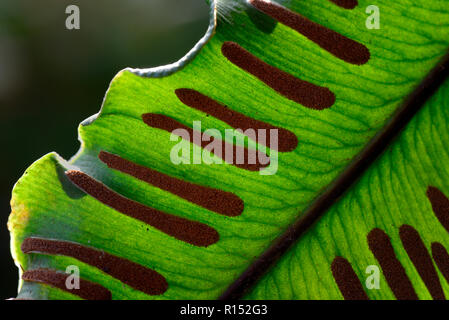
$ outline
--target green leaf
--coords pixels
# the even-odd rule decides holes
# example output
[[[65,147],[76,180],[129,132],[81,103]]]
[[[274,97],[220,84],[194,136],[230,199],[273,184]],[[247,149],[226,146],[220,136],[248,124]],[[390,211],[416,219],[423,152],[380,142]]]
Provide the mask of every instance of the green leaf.
[[[417,296],[421,299],[443,298],[441,291],[447,299],[449,295],[449,256],[445,257],[443,246],[449,249],[449,157],[447,146],[449,142],[449,80],[448,80],[409,124],[401,135],[362,177],[354,187],[319,220],[261,281],[247,297],[251,299],[339,299],[343,298],[344,287],[347,282],[342,280],[343,292],[339,288],[331,270],[332,264],[337,257],[342,257],[350,263],[369,299],[391,299]],[[408,225],[416,229],[429,255],[430,264],[434,270],[413,264],[413,251],[407,251],[400,234],[407,240]],[[376,266],[382,270],[379,289],[368,290],[364,284],[372,272],[365,272],[368,266]],[[390,239],[398,265],[402,265],[405,277],[399,277],[398,268],[391,268],[395,261],[391,256],[387,256],[388,246],[380,243],[382,236]],[[413,241],[413,247],[419,247],[419,241]],[[420,276],[419,270],[425,270],[424,277]],[[407,286],[407,278],[411,285]]]
[[[284,4],[291,9],[278,17],[279,10],[259,5],[259,10],[247,8],[232,15],[232,23],[219,22],[215,31],[215,17],[212,9],[211,26],[205,37],[183,60],[169,67],[147,70],[126,69],[112,80],[100,113],[82,123],[79,129],[81,149],[73,159],[67,162],[54,153],[45,156],[32,165],[14,188],[9,226],[12,236],[12,253],[25,281],[21,281],[19,297],[36,299],[107,298],[109,290],[113,299],[214,299],[222,295],[307,209],[315,204],[318,197],[348,170],[349,166],[396,115],[407,98],[444,56],[449,46],[449,9],[445,1],[376,1],[381,13],[381,30],[370,30],[365,27],[366,8],[372,2],[360,0],[356,8],[347,10],[328,0],[313,1],[292,0]],[[275,175],[266,175],[231,164],[173,165],[169,155],[179,141],[171,141],[167,128],[187,126],[192,129],[193,121],[200,121],[203,129],[216,128],[224,135],[224,130],[250,122],[283,128],[279,150],[267,150],[272,160],[278,155],[278,167]],[[262,282],[263,288],[279,285],[276,297],[341,297],[329,269],[333,256],[322,256],[319,264],[300,267],[301,273],[288,275],[283,266],[295,250],[281,260],[276,282],[270,273]],[[354,237],[354,225],[363,218],[352,212],[331,212],[332,226],[320,223],[321,241],[312,245],[324,247],[324,252],[343,255],[354,263],[365,263],[366,251]],[[82,291],[67,291],[64,272],[71,265],[80,267]],[[400,164],[427,161],[414,143]],[[350,252],[332,246],[333,237],[345,240],[346,247],[358,246]],[[317,35],[306,26],[311,23],[302,16],[326,28]],[[307,37],[293,30],[299,18],[306,27]],[[266,297],[269,291],[257,286],[251,297]],[[308,246],[314,228],[297,244]],[[389,216],[388,212],[376,211],[378,221]],[[201,153],[200,148],[192,148],[191,155]],[[369,196],[381,197],[383,193],[373,191]],[[343,224],[340,215],[351,215]],[[301,292],[288,293],[292,286]],[[296,282],[302,274],[309,279]],[[250,149],[256,142],[246,141]],[[445,121],[441,114],[437,121]]]

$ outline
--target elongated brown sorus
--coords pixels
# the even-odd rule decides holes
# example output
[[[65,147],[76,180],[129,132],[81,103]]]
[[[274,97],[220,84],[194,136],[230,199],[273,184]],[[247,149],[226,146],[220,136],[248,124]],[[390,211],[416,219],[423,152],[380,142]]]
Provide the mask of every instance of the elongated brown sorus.
[[[378,261],[389,286],[398,300],[418,300],[418,297],[409,278],[406,273],[405,269],[397,258],[389,237],[383,230],[375,228],[369,233],[367,238],[370,249]]]
[[[442,191],[435,187],[431,186],[427,190],[427,196],[430,201],[435,215],[444,228],[449,232],[449,200]]]
[[[217,154],[216,150],[213,151],[214,155],[226,160],[226,150],[233,150],[232,155],[233,156],[232,161],[226,161],[239,168],[251,171],[259,171],[269,165],[269,158],[266,154],[259,151],[253,150],[250,151],[248,148],[236,145],[232,145],[224,140],[220,140],[221,148],[220,147],[221,152]],[[182,137],[204,149],[217,138],[198,132],[196,134],[194,130],[167,116],[160,114],[147,113],[142,115],[142,119],[148,126],[166,131],[172,133],[177,131],[174,130],[186,130],[188,137]],[[195,141],[194,136],[197,134],[202,135],[201,141]],[[243,161],[238,160],[238,155],[241,155]]]
[[[75,170],[66,171],[66,176],[83,191],[117,211],[135,219],[139,220],[177,239],[196,246],[208,246],[216,243],[219,239],[218,232],[213,228],[207,225],[176,216],[151,208],[122,196],[108,188],[104,185],[86,174]]]
[[[402,225],[400,228],[399,233],[403,246],[410,258],[424,283],[428,289],[432,297],[436,300],[444,300],[445,296],[436,270],[430,255],[423,242],[418,232],[412,227],[408,225]]]
[[[277,150],[281,152],[289,152],[294,150],[298,144],[298,139],[296,135],[290,131],[279,127],[276,127],[267,123],[254,119],[236,111],[232,110],[209,97],[195,90],[182,88],[184,89],[177,89],[175,92],[180,101],[188,106],[206,113],[220,120],[225,122],[235,129],[241,129],[242,131],[251,130],[255,131],[256,142],[269,146],[271,135],[270,136],[271,130],[277,130],[278,147]],[[259,129],[266,130],[266,139],[259,139],[257,134]]]
[[[111,168],[130,175],[138,179],[160,188],[207,209],[227,216],[238,216],[242,214],[244,207],[243,200],[234,194],[220,190],[197,185],[186,181],[169,176],[157,171],[136,164],[121,157],[101,150],[99,156],[100,160],[106,164]]]
[[[35,269],[33,270],[26,271],[22,274],[22,278],[24,281],[41,283],[47,285],[51,286],[72,294],[78,296],[83,299],[88,300],[111,300],[111,292],[107,289],[100,285],[83,279],[79,279],[80,284],[78,289],[68,289],[66,285],[66,280],[71,275],[49,269]]]
[[[362,65],[368,62],[370,58],[370,52],[366,46],[360,43],[348,38],[337,32],[314,22],[282,6],[275,3],[262,0],[250,0],[250,3],[256,8],[283,24],[293,29],[318,45],[325,50],[332,54],[336,57],[346,62],[357,65]]]
[[[341,7],[345,9],[353,9],[358,6],[358,0],[329,0],[332,2]]]
[[[311,109],[322,110],[330,107],[336,102],[336,97],[334,93],[327,88],[316,85],[299,79],[294,76],[268,64],[252,54],[234,42],[225,42],[222,46],[222,53],[229,61],[245,71],[251,74],[260,80],[268,86],[283,96],[304,106]]]
[[[449,285],[449,255],[446,249],[441,243],[435,242],[436,243],[432,243],[431,250],[432,248],[432,255],[435,262],[448,283]]]
[[[361,283],[353,269],[351,265],[345,258],[341,257],[336,257],[333,261],[331,267],[332,273],[335,280],[345,300],[369,300],[367,295],[363,288]]]
[[[46,239],[42,238],[33,237],[25,239],[21,246],[22,253],[36,253],[71,257],[96,268],[119,280],[135,289],[151,295],[158,295],[162,294],[167,290],[168,286],[166,279],[159,273],[151,269],[123,258],[108,253],[104,251],[85,246],[80,244],[66,241]]]

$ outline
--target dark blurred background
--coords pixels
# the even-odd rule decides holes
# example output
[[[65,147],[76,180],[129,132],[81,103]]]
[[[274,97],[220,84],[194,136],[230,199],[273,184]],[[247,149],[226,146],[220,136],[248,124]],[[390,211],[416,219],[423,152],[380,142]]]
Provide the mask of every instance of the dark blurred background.
[[[14,297],[17,292],[17,271],[9,252],[9,235],[6,225],[10,209],[9,203],[12,187],[29,165],[48,152],[55,151],[68,160],[78,150],[77,127],[82,120],[99,111],[102,100],[109,83],[117,72],[126,67],[149,67],[171,63],[183,56],[206,31],[208,23],[208,7],[203,0],[0,0],[0,144],[1,148],[0,199],[0,299]],[[66,7],[73,4],[80,8],[81,30],[66,30],[65,23],[67,16]]]

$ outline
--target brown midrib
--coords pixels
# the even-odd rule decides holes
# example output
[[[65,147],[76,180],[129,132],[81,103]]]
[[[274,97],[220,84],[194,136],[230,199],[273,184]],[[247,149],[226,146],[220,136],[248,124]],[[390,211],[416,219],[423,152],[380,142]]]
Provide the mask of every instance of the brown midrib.
[[[321,195],[316,198],[295,223],[291,226],[257,259],[249,266],[237,280],[232,283],[220,297],[221,300],[237,299],[241,298],[252,289],[258,281],[283,255],[308,229],[314,225],[318,220],[364,173],[386,149],[417,113],[425,103],[438,89],[449,74],[449,53],[440,62],[408,97],[379,134],[375,136],[367,146],[354,160],[348,167]]]

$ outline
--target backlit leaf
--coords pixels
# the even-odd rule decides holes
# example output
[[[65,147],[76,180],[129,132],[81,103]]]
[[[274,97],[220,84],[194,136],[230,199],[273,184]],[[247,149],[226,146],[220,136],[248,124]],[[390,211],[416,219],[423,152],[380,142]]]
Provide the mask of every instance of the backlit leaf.
[[[14,187],[10,223],[13,257],[23,271],[19,297],[39,299],[106,298],[108,290],[113,299],[215,299],[224,294],[246,270],[310,208],[338,180],[403,107],[431,71],[441,61],[449,46],[449,7],[444,0],[410,1],[375,1],[381,12],[381,29],[366,28],[366,9],[373,2],[361,0],[351,9],[340,6],[338,1],[284,1],[286,7],[255,0],[229,17],[230,23],[220,21],[211,39],[206,36],[186,58],[173,66],[151,70],[125,69],[113,79],[100,112],[80,125],[79,132],[82,145],[79,153],[67,162],[54,153],[48,154],[33,164]],[[430,212],[430,204],[424,200],[428,185],[435,185],[448,195],[449,188],[443,177],[448,165],[425,148],[444,150],[448,142],[441,140],[448,115],[440,92],[410,125],[406,132],[348,194],[310,230],[248,296],[258,298],[341,298],[329,265],[337,255],[349,259],[362,279],[365,265],[377,264],[362,238],[373,228],[381,228],[391,237],[398,255],[421,298],[430,297],[400,245],[397,235],[398,224],[409,224],[418,229],[425,242],[439,241],[447,247],[441,227],[435,219],[421,223]],[[273,175],[264,175],[256,170],[263,165],[199,164],[173,165],[169,155],[178,142],[169,140],[173,128],[193,128],[193,121],[201,121],[202,130],[216,128],[224,137],[224,130],[254,126],[280,129],[279,152],[268,150],[273,167],[276,153],[279,161]],[[80,292],[67,290],[62,273],[70,265],[78,266],[84,283]],[[392,298],[390,290],[369,292],[371,298]],[[215,29],[213,12],[208,36]],[[201,148],[192,148],[192,154],[200,154]]]

